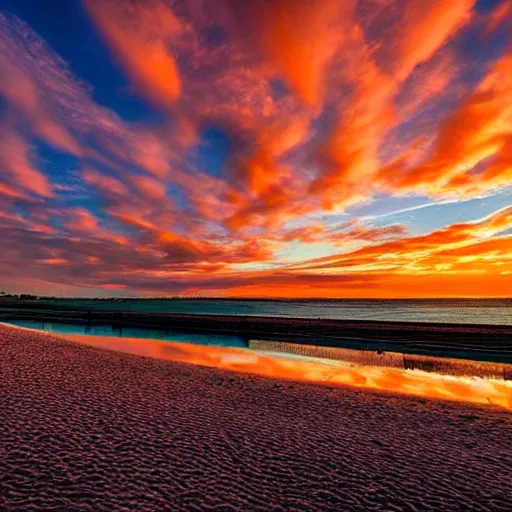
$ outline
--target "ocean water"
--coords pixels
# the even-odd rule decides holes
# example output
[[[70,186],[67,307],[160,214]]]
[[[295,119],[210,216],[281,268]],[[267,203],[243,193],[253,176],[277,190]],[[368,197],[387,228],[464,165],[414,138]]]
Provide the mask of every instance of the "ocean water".
[[[205,314],[254,315],[268,316],[363,320],[381,320],[419,322],[481,324],[512,325],[512,298],[510,299],[425,299],[403,300],[330,300],[284,301],[262,300],[169,299],[150,300],[146,299],[120,300],[55,299],[39,301],[45,303],[79,307],[92,310],[101,309],[109,310]]]
[[[7,323],[20,327],[39,330],[56,334],[74,334],[78,335],[118,337],[148,339],[168,341],[197,345],[244,348],[249,348],[249,341],[238,336],[209,334],[181,333],[160,329],[136,328],[117,328],[110,325],[84,325],[65,323],[49,322],[45,322],[34,320],[11,320]]]

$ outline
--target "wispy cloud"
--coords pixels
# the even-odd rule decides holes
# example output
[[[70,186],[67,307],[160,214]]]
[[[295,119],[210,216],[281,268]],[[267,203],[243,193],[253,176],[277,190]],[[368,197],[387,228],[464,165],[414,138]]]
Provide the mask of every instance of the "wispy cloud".
[[[157,105],[167,108],[176,100],[181,90],[181,82],[178,68],[172,52],[172,39],[184,30],[182,23],[174,14],[170,8],[160,1],[134,2],[125,2],[121,0],[86,0],[84,4],[116,59],[126,71],[138,90]]]

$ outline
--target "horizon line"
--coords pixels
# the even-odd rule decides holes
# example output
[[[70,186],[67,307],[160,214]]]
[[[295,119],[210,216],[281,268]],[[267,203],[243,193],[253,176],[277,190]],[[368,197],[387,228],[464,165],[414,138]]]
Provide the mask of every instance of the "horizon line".
[[[246,301],[257,300],[280,301],[341,301],[345,300],[378,301],[421,300],[512,300],[512,295],[508,296],[442,296],[420,297],[411,296],[405,297],[299,297],[250,296],[252,297],[238,296],[204,296],[198,295],[192,296],[182,295],[142,297],[134,296],[118,296],[98,297],[76,296],[62,296],[40,295],[28,293],[4,293],[0,298],[20,298],[23,296],[38,299],[67,300],[89,300],[102,301],[115,300],[119,301],[126,300],[233,300]]]

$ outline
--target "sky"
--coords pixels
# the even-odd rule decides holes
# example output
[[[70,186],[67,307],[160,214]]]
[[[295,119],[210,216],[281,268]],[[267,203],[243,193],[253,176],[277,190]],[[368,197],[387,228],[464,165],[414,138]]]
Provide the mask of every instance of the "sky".
[[[16,293],[76,296],[164,296],[171,295],[266,297],[512,297],[512,1],[504,0],[130,0],[0,0],[0,289]]]

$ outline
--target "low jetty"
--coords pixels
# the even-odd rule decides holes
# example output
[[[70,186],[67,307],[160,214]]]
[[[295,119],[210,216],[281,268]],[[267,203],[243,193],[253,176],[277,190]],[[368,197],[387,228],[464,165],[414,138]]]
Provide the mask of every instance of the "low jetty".
[[[284,354],[291,354],[297,356],[326,360],[342,361],[349,364],[362,365],[410,370],[420,370],[426,372],[433,372],[438,374],[465,377],[474,377],[512,381],[512,364],[501,363],[424,355],[402,353],[339,348],[283,342],[256,340],[250,340],[249,348],[267,353]]]
[[[132,328],[162,329],[168,331],[192,333],[235,335],[251,340],[283,341],[310,345],[442,356],[495,362],[512,363],[512,326],[464,324],[345,320],[257,316],[185,314],[76,308],[57,305],[39,304],[33,301],[22,302],[8,301],[0,305],[0,320],[5,322],[21,320],[89,325],[111,325],[119,329]]]

